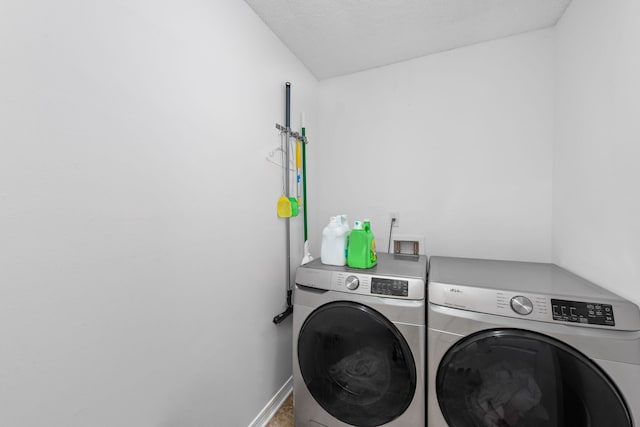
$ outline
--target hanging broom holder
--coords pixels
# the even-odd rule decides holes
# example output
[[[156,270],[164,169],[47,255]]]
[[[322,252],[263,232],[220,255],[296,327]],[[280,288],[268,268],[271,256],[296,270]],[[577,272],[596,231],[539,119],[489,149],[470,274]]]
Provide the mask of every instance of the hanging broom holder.
[[[290,119],[290,93],[291,83],[286,81],[286,101],[285,126],[276,123],[276,128],[281,132],[281,136],[286,134],[286,143],[284,148],[285,156],[283,168],[286,172],[287,179],[284,191],[287,196],[290,190],[288,177],[289,173],[289,138],[293,137],[302,142],[303,146],[309,142],[304,134],[304,128],[302,134],[291,130]],[[290,216],[285,218],[286,240],[286,269],[285,273],[286,281],[286,309],[281,313],[277,315],[273,318],[273,323],[278,324],[282,322],[286,318],[293,313],[292,296],[293,289],[291,283],[291,241]],[[304,210],[305,222],[305,241],[306,239],[306,205]]]

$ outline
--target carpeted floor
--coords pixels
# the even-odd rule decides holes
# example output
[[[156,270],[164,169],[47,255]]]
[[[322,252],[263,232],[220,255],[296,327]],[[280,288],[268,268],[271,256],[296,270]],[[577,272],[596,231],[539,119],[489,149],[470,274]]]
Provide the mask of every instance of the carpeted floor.
[[[267,427],[294,427],[293,401],[293,397],[291,393],[282,405],[272,419],[268,422]]]

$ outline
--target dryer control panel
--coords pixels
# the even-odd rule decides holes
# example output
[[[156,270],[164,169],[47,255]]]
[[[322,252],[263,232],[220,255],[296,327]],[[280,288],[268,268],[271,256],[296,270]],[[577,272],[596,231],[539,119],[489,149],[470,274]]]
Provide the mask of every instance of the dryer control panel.
[[[574,327],[624,331],[640,331],[640,308],[634,303],[625,299],[554,264],[545,263],[446,257],[433,256],[430,260],[428,291],[430,304],[487,315],[497,315],[517,319],[513,324],[523,327],[523,322],[536,321],[554,324],[560,328]]]
[[[582,302],[576,301],[571,301],[555,299],[551,299],[553,320],[560,321],[610,326],[615,326],[615,322],[612,304]]]
[[[521,293],[517,294],[502,290],[445,284],[431,281],[428,286],[429,298],[430,303],[447,307],[488,314],[493,314],[530,320],[550,322],[560,322],[577,326],[623,330],[638,330],[633,327],[634,319],[630,317],[634,312],[629,310],[625,310],[623,306],[610,301],[590,302],[571,299],[567,296],[553,296],[531,293]]]

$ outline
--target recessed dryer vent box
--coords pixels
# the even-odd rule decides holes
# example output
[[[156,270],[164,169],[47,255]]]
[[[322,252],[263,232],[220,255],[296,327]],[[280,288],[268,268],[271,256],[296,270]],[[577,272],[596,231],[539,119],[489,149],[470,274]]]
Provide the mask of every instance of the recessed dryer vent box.
[[[420,235],[394,235],[392,238],[392,250],[393,254],[398,255],[425,255],[425,237]]]

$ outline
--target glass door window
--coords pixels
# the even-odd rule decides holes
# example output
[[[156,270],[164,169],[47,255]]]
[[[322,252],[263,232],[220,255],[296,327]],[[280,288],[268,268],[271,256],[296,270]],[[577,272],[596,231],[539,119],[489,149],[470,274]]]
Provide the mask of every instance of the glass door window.
[[[395,326],[378,312],[366,306],[351,302],[334,302],[318,308],[304,321],[298,340],[298,360],[302,376],[308,389],[316,401],[329,413],[340,421],[357,426],[378,426],[392,421],[403,413],[412,401],[416,386],[416,372],[414,359],[407,343]]]
[[[528,331],[512,329],[482,331],[457,342],[444,356],[439,367],[436,379],[437,399],[449,427],[632,427],[629,410],[616,386],[598,366],[575,349],[548,336]]]

